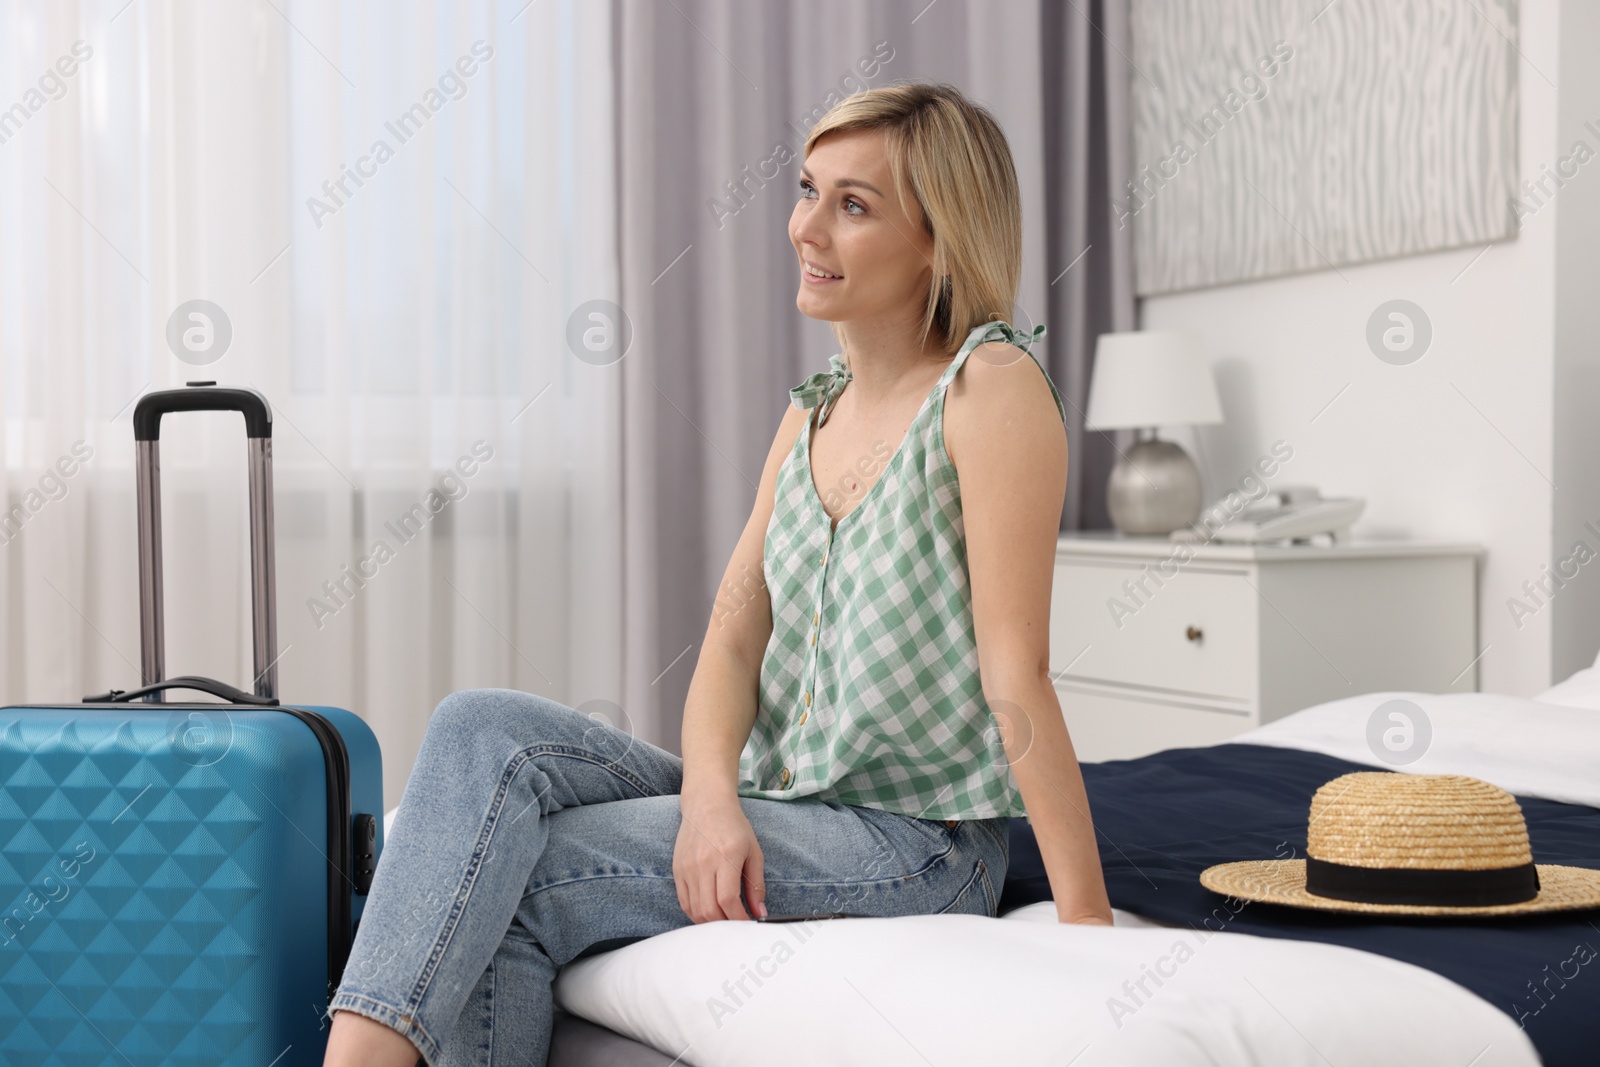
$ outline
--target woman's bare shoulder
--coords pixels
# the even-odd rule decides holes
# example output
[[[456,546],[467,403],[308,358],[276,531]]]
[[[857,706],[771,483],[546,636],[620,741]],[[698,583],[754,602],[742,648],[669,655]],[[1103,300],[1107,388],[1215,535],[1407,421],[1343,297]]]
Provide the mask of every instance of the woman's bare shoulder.
[[[769,456],[783,457],[793,448],[801,432],[814,409],[808,408],[797,408],[791,403],[786,408],[776,429]]]
[[[999,440],[1020,436],[1028,439],[1051,428],[1065,436],[1051,388],[1038,364],[1022,348],[1005,341],[992,341],[976,346],[953,378],[948,389],[943,429],[947,453],[958,468],[962,442],[976,440],[975,434]]]

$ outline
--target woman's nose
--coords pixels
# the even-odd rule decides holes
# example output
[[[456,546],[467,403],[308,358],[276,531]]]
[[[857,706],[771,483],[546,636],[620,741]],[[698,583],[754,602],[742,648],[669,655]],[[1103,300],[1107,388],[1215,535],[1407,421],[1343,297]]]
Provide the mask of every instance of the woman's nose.
[[[828,239],[828,234],[825,223],[819,220],[817,211],[814,207],[808,210],[802,207],[795,220],[792,231],[796,245],[805,245],[826,246]]]

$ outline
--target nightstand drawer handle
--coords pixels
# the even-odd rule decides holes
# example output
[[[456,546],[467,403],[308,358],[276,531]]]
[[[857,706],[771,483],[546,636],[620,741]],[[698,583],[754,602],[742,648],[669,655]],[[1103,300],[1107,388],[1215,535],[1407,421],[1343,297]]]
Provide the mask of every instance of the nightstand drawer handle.
[[[1186,628],[1186,636],[1188,640],[1196,642],[1201,641],[1203,637],[1203,630],[1192,625]]]

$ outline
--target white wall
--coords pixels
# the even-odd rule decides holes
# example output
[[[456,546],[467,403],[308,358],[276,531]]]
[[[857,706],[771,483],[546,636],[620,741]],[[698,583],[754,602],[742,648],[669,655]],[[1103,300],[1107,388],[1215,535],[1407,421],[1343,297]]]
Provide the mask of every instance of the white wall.
[[[1460,249],[1150,298],[1142,302],[1141,328],[1191,327],[1200,330],[1216,369],[1226,422],[1216,427],[1174,428],[1164,434],[1189,446],[1205,476],[1207,499],[1226,491],[1278,438],[1295,451],[1272,484],[1314,484],[1328,495],[1363,495],[1369,503],[1355,535],[1474,541],[1488,549],[1480,576],[1479,681],[1481,689],[1530,696],[1593,658],[1600,631],[1596,612],[1574,621],[1585,630],[1566,642],[1563,663],[1553,665],[1553,625],[1564,602],[1594,597],[1599,561],[1519,625],[1505,603],[1551,562],[1552,542],[1569,546],[1577,532],[1555,530],[1557,224],[1577,185],[1600,189],[1600,162],[1594,163],[1529,217],[1514,240]],[[1570,148],[1571,137],[1558,138],[1559,0],[1526,0],[1520,14],[1519,161],[1522,178],[1536,177]],[[1426,355],[1407,366],[1378,360],[1366,343],[1367,320],[1377,306],[1396,297],[1416,302],[1432,320],[1433,338]],[[1592,481],[1596,456],[1569,437],[1562,474]],[[1591,272],[1583,302],[1586,312],[1600,297]],[[1599,232],[1591,212],[1585,220],[1589,257]],[[1584,105],[1600,126],[1600,108]],[[1588,406],[1600,415],[1591,389]]]
[[[1555,483],[1557,487],[1551,546],[1553,565],[1572,558],[1565,570],[1578,573],[1550,602],[1553,621],[1552,666],[1556,679],[1595,660],[1600,628],[1600,504],[1600,330],[1600,192],[1600,66],[1593,61],[1593,45],[1600,37],[1600,6],[1589,0],[1566,0],[1561,13],[1560,93],[1557,142],[1563,155],[1579,156],[1574,143],[1581,140],[1594,154],[1559,191],[1556,249],[1556,305],[1554,368]],[[1589,551],[1573,552],[1579,542]]]

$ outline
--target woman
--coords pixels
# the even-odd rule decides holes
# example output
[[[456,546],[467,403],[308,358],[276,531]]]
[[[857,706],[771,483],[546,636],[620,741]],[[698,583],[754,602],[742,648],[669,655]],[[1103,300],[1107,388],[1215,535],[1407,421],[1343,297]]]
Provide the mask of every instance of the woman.
[[[1021,269],[1020,199],[1008,145],[991,115],[950,87],[910,84],[867,90],[838,103],[810,132],[789,235],[797,255],[799,311],[832,322],[844,355],[795,388],[766,462],[753,511],[726,569],[725,591],[759,568],[766,583],[709,625],[683,712],[682,759],[546,698],[499,688],[458,692],[442,702],[430,722],[336,997],[326,1065],[455,1064],[512,1054],[543,1064],[549,1048],[554,975],[569,960],[696,922],[824,913],[888,916],[950,912],[994,915],[1008,859],[1007,818],[1030,816],[1063,923],[1112,922],[1080,771],[1047,672],[1048,598],[1067,468],[1063,408],[1050,378],[1007,339],[1031,340],[997,319],[1012,307]]]

